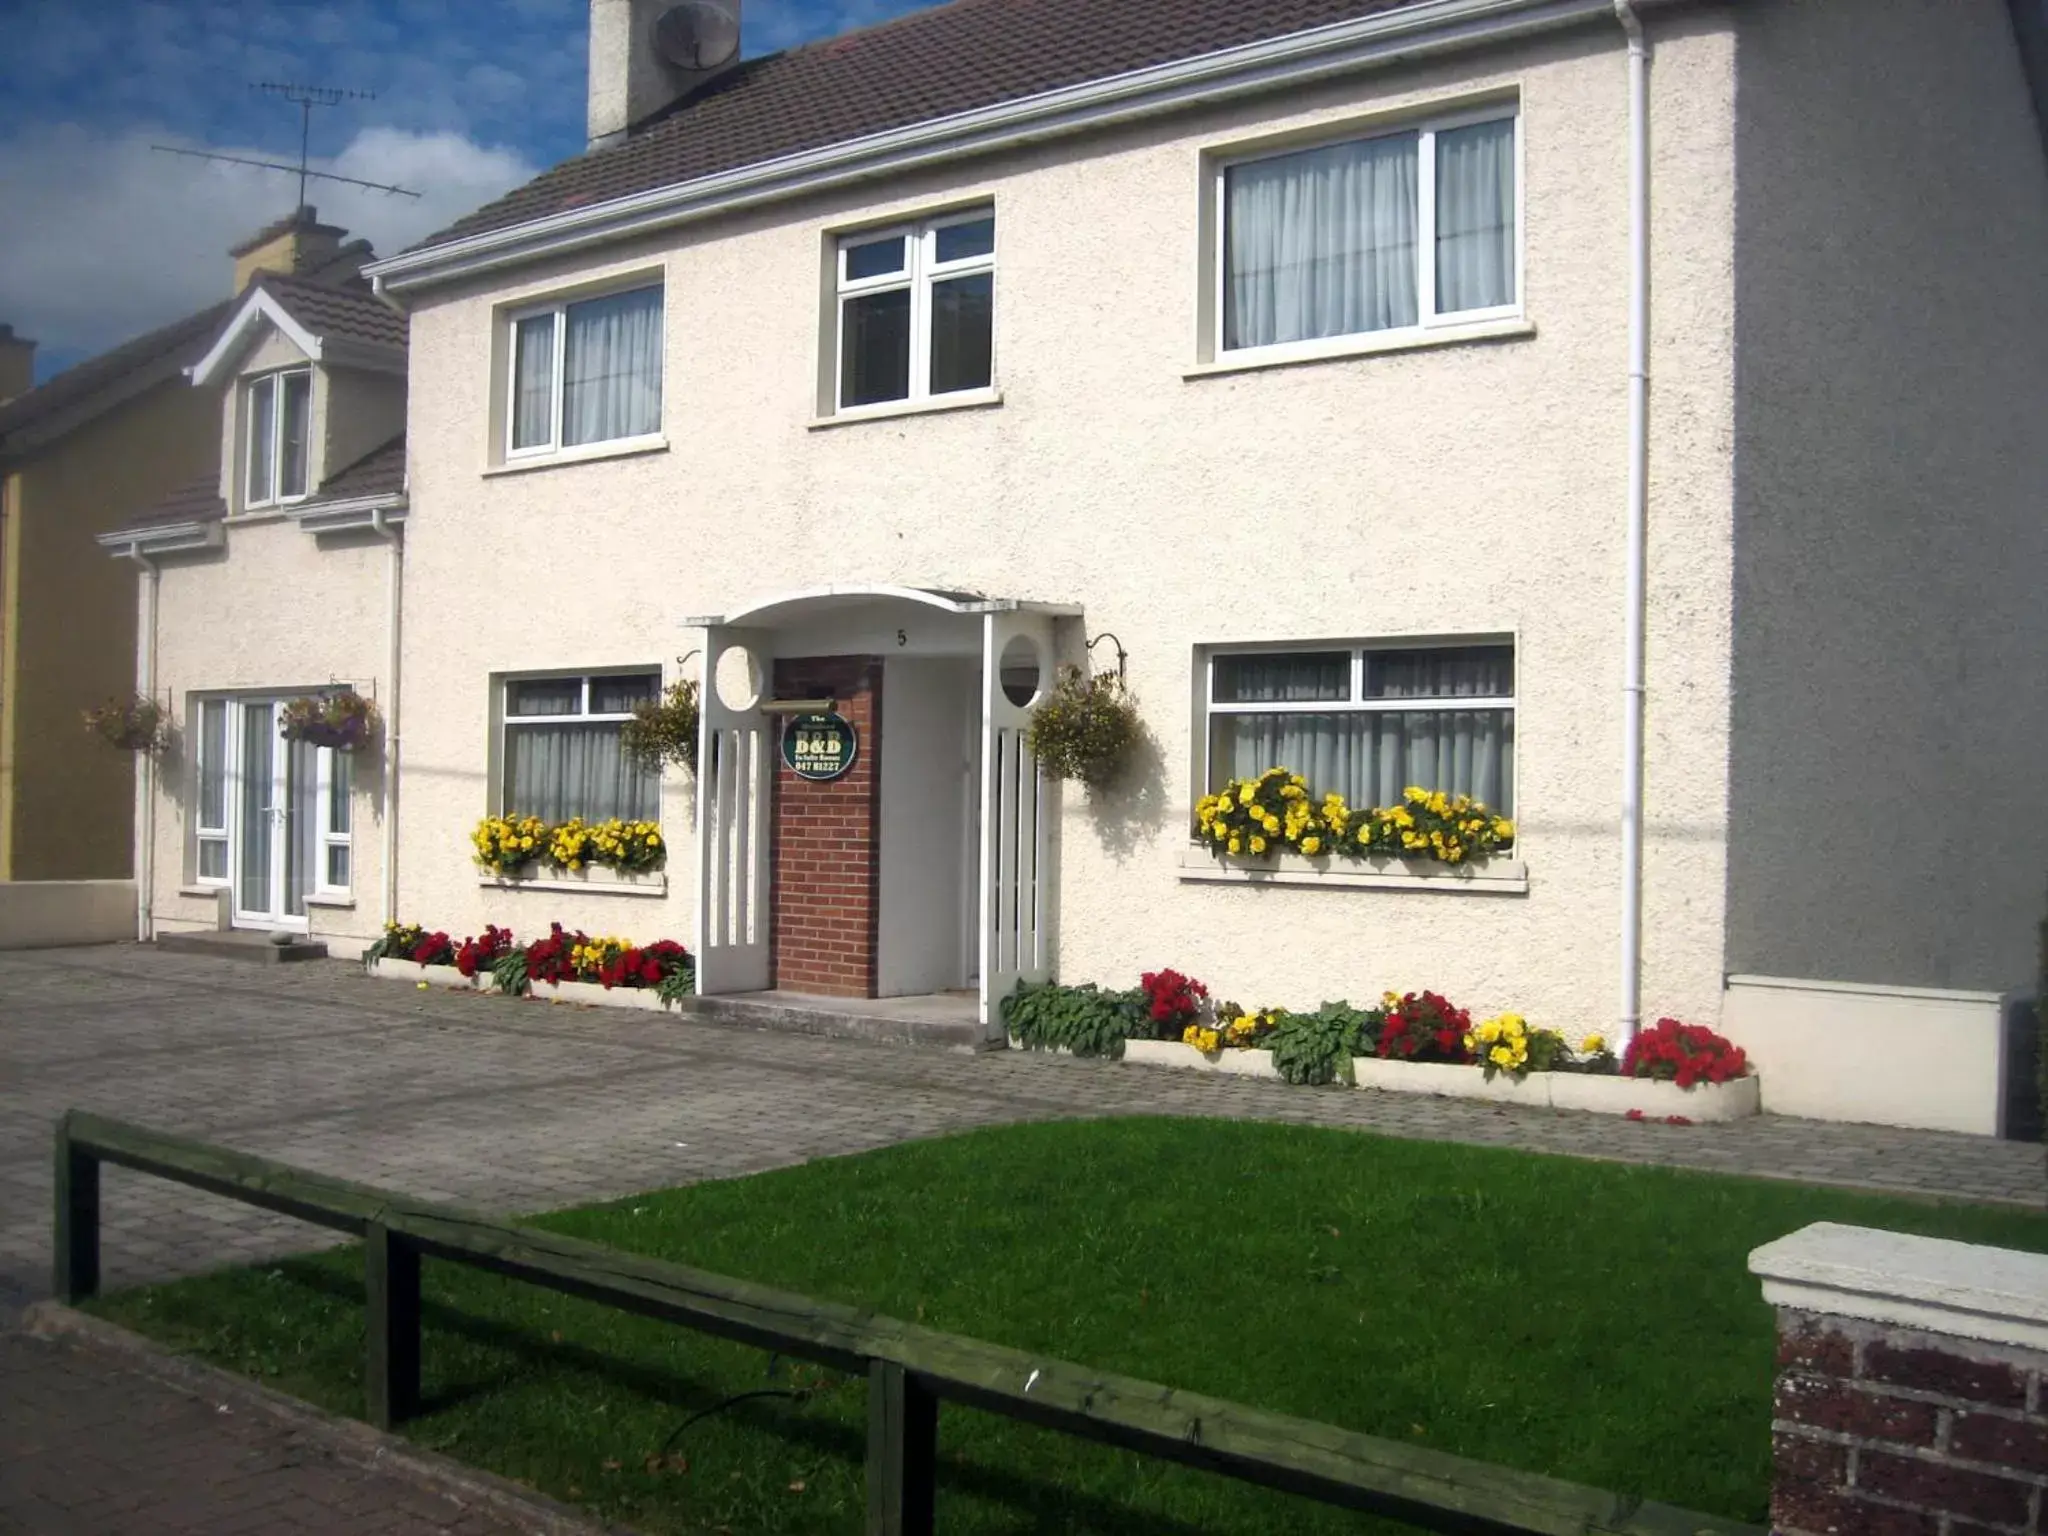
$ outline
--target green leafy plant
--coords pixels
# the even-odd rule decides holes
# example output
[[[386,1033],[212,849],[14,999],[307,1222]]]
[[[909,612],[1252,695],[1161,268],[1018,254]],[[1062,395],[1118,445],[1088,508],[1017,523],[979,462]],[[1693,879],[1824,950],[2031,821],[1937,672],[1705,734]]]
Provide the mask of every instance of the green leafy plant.
[[[1026,734],[1027,744],[1042,769],[1056,778],[1078,781],[1092,788],[1106,787],[1120,775],[1142,736],[1142,724],[1133,698],[1117,673],[1089,674],[1079,667],[1061,666],[1054,684],[1031,717]]]
[[[694,995],[696,988],[696,977],[693,961],[665,970],[656,988],[656,996],[664,1009],[675,1009],[684,998]]]
[[[699,683],[686,677],[670,685],[660,698],[636,706],[631,719],[621,726],[621,740],[624,750],[650,768],[671,764],[696,772],[701,712]]]
[[[522,946],[510,950],[497,958],[490,967],[493,986],[510,997],[523,995],[530,990],[527,949]]]
[[[383,958],[409,960],[428,934],[420,924],[404,924],[394,921],[386,923],[377,938],[366,947],[362,960],[366,968]]]
[[[167,712],[152,699],[137,694],[124,698],[110,699],[101,705],[84,711],[82,717],[88,731],[117,749],[154,755],[167,752],[173,744],[174,729]]]
[[[1343,1002],[1325,1002],[1315,1013],[1286,1013],[1266,1042],[1271,1051],[1273,1065],[1286,1082],[1302,1085],[1322,1085],[1337,1081],[1353,1082],[1352,1057],[1371,1051],[1379,1020],[1372,1011],[1359,1010]]]
[[[1001,1011],[1005,1027],[1021,1047],[1038,1050],[1066,1049],[1076,1056],[1122,1057],[1125,1040],[1140,1031],[1147,1017],[1143,990],[1104,991],[1093,984],[1065,986],[1056,982],[1022,983],[1003,1001]]]

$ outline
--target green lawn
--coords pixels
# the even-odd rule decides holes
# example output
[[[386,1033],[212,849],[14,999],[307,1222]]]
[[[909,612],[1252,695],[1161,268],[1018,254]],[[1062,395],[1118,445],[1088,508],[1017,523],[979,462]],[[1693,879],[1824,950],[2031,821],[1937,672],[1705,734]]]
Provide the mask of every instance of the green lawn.
[[[1766,1515],[1773,1322],[1744,1263],[1752,1247],[1823,1218],[2048,1252],[2048,1220],[2025,1212],[1915,1203],[1779,1184],[1264,1124],[1146,1119],[990,1130],[540,1218],[569,1233],[1232,1399],[1756,1522]],[[650,1531],[845,1532],[861,1527],[864,1384],[432,1261],[427,1267],[426,1414],[408,1426],[412,1438]],[[1307,1532],[1369,1529],[1355,1517],[950,1407],[941,1416],[941,1526],[950,1532]],[[343,1413],[360,1414],[361,1278],[357,1254],[346,1251],[128,1292],[93,1304],[100,1314]],[[799,1396],[755,1396],[683,1427],[693,1414],[742,1392],[794,1389]]]

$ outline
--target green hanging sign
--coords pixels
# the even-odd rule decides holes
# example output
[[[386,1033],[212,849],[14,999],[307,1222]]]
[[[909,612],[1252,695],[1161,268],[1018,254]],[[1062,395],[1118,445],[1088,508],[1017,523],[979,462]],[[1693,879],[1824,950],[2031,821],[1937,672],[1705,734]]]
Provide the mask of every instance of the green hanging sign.
[[[786,721],[781,738],[781,759],[798,778],[815,782],[831,781],[843,775],[853,766],[857,752],[857,734],[851,722],[836,712],[793,715]]]

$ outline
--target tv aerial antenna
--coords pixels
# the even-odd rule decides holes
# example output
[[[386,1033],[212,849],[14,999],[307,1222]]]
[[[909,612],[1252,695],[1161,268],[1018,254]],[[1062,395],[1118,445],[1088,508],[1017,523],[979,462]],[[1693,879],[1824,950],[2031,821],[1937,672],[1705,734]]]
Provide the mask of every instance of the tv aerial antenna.
[[[251,83],[251,89],[279,96],[301,108],[301,147],[296,164],[153,143],[152,150],[188,157],[275,170],[298,176],[297,207],[305,207],[308,180],[326,180],[412,198],[423,195],[417,190],[311,169],[309,163],[310,123],[315,106],[333,106],[348,100],[375,100],[375,93],[296,83],[267,81]]]

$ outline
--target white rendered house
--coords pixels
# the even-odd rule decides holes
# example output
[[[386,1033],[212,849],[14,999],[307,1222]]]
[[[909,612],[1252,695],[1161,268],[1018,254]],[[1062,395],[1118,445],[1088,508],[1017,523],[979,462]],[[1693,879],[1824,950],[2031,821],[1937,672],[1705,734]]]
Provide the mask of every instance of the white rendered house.
[[[285,913],[344,951],[394,915],[456,933],[566,925],[692,944],[704,992],[962,998],[986,1022],[1020,976],[1116,983],[1170,964],[1245,1002],[1301,1005],[1421,986],[1578,1033],[1674,1016],[1723,1028],[1758,1058],[1772,1109],[1996,1132],[2002,1069],[1998,998],[2031,978],[2048,834],[2031,810],[2048,750],[2044,636],[2048,182],[2026,0],[1767,0],[1741,5],[1558,0],[978,0],[768,58],[679,72],[654,53],[655,4],[594,0],[590,150],[369,273],[409,322],[401,605],[385,606],[396,520],[308,538],[302,517],[162,561],[156,680],[186,713],[213,688],[404,683],[394,830],[333,905]],[[1516,822],[1512,852],[1466,866],[1222,862],[1193,840],[1192,802],[1230,776],[1283,764],[1365,806],[1414,784],[1475,795]],[[1121,651],[1148,742],[1118,786],[1092,795],[1040,776],[1021,731],[1057,665],[1108,666]],[[656,874],[492,876],[469,858],[480,816],[656,819],[670,855]],[[156,791],[155,925],[213,922],[193,788]],[[682,676],[704,684],[698,772],[649,773],[617,749],[630,708]],[[837,714],[848,771],[814,783],[782,758],[792,718]],[[234,587],[235,623],[176,608],[212,580]],[[317,585],[336,625],[293,628]]]

